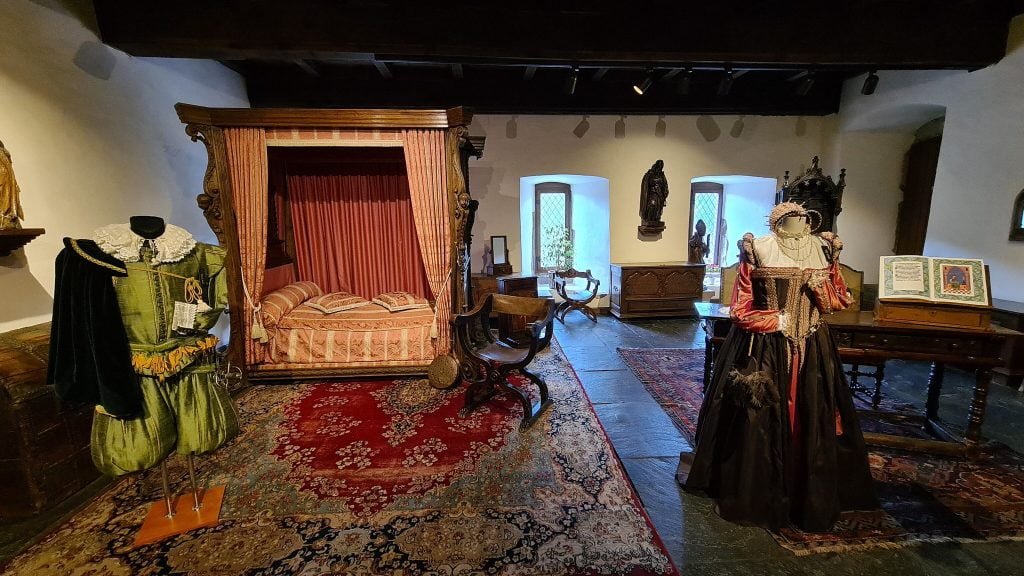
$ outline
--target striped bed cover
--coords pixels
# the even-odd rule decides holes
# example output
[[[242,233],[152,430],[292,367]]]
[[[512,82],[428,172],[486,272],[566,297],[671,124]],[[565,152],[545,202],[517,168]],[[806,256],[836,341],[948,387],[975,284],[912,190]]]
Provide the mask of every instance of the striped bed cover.
[[[299,305],[282,317],[272,335],[269,357],[270,364],[335,365],[339,364],[354,365],[366,364],[385,365],[416,365],[429,363],[435,357],[431,337],[431,329],[434,318],[431,308],[391,312],[376,304],[371,303],[357,308],[327,315],[306,304]]]

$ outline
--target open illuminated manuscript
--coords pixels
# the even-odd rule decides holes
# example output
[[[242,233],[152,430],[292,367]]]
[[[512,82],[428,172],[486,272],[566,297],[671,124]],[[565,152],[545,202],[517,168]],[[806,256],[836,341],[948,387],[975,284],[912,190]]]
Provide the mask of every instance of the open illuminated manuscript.
[[[904,256],[884,256],[880,258],[880,271],[879,300],[908,299],[957,304],[985,306],[989,305],[989,288],[984,263],[980,259],[946,258],[906,255]]]

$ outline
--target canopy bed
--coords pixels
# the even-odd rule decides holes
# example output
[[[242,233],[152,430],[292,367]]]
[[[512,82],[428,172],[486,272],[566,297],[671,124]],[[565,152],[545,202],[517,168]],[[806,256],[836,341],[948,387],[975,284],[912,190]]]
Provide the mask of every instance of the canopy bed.
[[[471,114],[462,108],[445,110],[228,109],[208,108],[179,103],[175,107],[188,135],[206,146],[209,162],[198,204],[226,252],[231,330],[228,358],[251,379],[285,379],[426,373],[434,358],[454,353],[451,319],[466,309],[470,200],[467,178],[468,158],[482,155],[482,140],[467,138]]]

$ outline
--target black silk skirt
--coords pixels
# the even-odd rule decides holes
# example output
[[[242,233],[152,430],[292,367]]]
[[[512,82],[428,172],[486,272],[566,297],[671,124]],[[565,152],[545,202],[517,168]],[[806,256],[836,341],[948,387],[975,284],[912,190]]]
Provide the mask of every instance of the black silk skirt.
[[[744,525],[755,525],[775,529],[793,525],[806,531],[828,531],[842,511],[878,508],[868,464],[865,443],[835,342],[824,324],[807,338],[802,363],[797,364],[797,378],[793,378],[792,348],[781,333],[752,333],[733,327],[717,354],[712,380],[704,398],[699,417],[693,459],[684,487],[688,490],[715,498],[719,514],[725,519]],[[793,426],[790,421],[790,399],[795,403]]]

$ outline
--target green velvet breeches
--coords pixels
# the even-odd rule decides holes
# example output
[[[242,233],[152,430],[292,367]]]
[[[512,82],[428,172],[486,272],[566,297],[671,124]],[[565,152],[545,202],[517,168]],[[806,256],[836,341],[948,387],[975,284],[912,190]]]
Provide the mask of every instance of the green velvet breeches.
[[[128,420],[118,419],[99,412],[94,413],[91,447],[93,462],[100,471],[108,475],[117,476],[152,468],[176,450],[179,454],[202,454],[215,449],[239,432],[237,413],[228,391],[217,383],[213,365],[199,364],[185,369],[161,382],[154,377],[138,376],[143,393],[144,413],[142,417]]]

